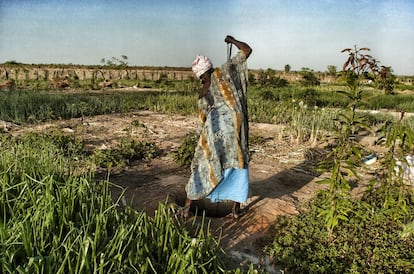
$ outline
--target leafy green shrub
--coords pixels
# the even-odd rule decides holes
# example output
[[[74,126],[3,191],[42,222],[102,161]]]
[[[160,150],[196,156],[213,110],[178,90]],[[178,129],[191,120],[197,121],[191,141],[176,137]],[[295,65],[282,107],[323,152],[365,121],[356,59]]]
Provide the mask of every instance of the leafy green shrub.
[[[119,150],[103,149],[98,149],[94,151],[92,157],[91,155],[92,161],[96,166],[104,168],[115,167],[124,167],[126,164],[122,156],[118,151]]]
[[[381,66],[377,78],[378,87],[383,90],[384,90],[385,94],[393,94],[396,80],[396,76],[393,73],[393,71],[391,67]]]
[[[51,141],[55,145],[62,150],[65,156],[73,156],[73,158],[78,157],[81,155],[85,154],[83,148],[84,150],[84,144],[82,140],[78,139],[73,135],[64,134],[60,131],[56,130],[50,134],[46,135]],[[37,139],[40,136],[36,136]]]
[[[274,70],[269,68],[265,72],[264,70],[260,70],[257,76],[257,83],[258,83],[260,87],[274,87],[279,88],[288,86],[288,81],[275,75],[275,71]]]
[[[121,139],[121,143],[119,148],[120,152],[124,157],[126,159],[130,161],[145,159],[149,159],[154,158],[157,154],[158,151],[155,143],[143,140],[138,142],[138,141],[133,139],[127,138]]]
[[[263,90],[262,92],[261,90],[260,97],[261,95],[262,99],[267,100],[274,100],[275,98],[275,97],[274,93],[270,90]]]
[[[273,86],[264,88],[258,87],[254,87],[250,88],[249,93],[249,98],[259,102],[260,103],[264,101],[265,102],[269,100],[278,101],[276,102],[285,101],[290,101],[293,99],[301,99],[299,94],[303,88],[295,85],[291,85],[284,87],[275,87]]]
[[[123,167],[128,164],[132,161],[146,159],[150,159],[156,156],[158,151],[157,147],[154,142],[142,141],[137,141],[133,139],[128,138],[124,138],[118,146],[112,149],[99,149],[95,150],[92,156],[92,159],[96,166],[103,167]]]
[[[317,101],[317,93],[315,89],[311,88],[307,88],[305,89],[301,89],[300,91],[296,96],[302,100],[309,106],[315,106]]]
[[[300,72],[302,77],[301,84],[306,87],[311,86],[319,86],[320,84],[320,80],[318,79],[313,71],[307,68],[302,68],[301,72]]]
[[[375,199],[367,200],[353,200],[348,215],[349,222],[344,222],[336,228],[333,239],[329,239],[325,224],[321,220],[322,202],[325,198],[319,194],[306,210],[299,215],[291,217],[287,216],[281,216],[276,220],[273,244],[267,248],[267,252],[272,256],[275,263],[284,267],[292,273],[414,273],[414,237],[404,238],[400,235],[403,225],[411,221],[405,216],[396,217],[390,215],[389,211],[376,204]],[[407,207],[409,211],[408,216],[414,216],[414,197],[412,197]]]
[[[180,145],[177,150],[173,154],[173,156],[176,162],[181,166],[187,166],[191,165],[198,139],[196,134],[188,134],[182,141]]]

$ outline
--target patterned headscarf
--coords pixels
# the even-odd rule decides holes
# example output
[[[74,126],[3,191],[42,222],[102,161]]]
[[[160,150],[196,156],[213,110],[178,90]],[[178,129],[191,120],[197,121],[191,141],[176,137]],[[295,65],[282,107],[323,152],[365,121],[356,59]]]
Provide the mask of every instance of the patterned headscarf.
[[[192,71],[196,74],[197,78],[200,78],[202,74],[203,74],[207,71],[213,67],[213,65],[211,61],[207,57],[199,55],[197,55],[196,59],[193,61],[192,66]]]

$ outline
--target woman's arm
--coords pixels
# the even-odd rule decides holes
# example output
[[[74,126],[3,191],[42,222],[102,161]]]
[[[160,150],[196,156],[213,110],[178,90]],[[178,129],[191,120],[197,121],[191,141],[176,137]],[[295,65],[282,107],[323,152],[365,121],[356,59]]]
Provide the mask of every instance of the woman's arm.
[[[252,50],[248,44],[247,43],[236,40],[233,36],[227,35],[224,41],[227,43],[231,43],[235,45],[239,50],[243,51],[246,57],[246,59],[249,57],[252,52]]]

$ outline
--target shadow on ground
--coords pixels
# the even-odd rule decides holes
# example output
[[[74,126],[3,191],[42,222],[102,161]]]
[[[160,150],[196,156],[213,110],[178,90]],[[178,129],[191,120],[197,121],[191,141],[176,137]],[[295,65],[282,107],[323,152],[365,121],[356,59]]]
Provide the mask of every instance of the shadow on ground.
[[[195,218],[201,221],[203,210],[213,234],[220,238],[221,244],[226,249],[241,251],[246,253],[259,254],[263,251],[263,247],[270,242],[269,233],[278,215],[289,215],[297,213],[302,202],[313,197],[316,191],[324,186],[316,183],[319,179],[320,174],[314,171],[316,159],[312,158],[306,158],[300,163],[287,167],[278,163],[264,165],[252,163],[250,167],[250,193],[248,201],[244,208],[247,212],[236,221],[227,215],[231,212],[232,202],[211,203],[207,200],[197,201],[191,210],[199,216],[191,218],[191,223]],[[159,158],[146,163],[140,163],[120,173],[111,175],[109,180],[123,188],[114,187],[112,191],[114,199],[117,199],[124,189],[125,202],[138,210],[144,210],[148,215],[153,215],[160,202],[167,201],[183,207],[186,195],[185,186],[190,174],[189,168],[179,167],[173,160],[166,158]],[[311,151],[310,155],[316,154]]]

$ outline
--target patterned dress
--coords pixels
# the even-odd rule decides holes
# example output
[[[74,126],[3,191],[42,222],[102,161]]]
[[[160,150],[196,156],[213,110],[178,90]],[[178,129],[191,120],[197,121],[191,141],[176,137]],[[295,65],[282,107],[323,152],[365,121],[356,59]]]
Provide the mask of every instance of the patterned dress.
[[[187,197],[193,201],[207,197],[216,202],[223,200],[230,200],[243,203],[247,201],[249,184],[248,163],[249,159],[248,140],[247,82],[248,77],[247,72],[246,58],[243,52],[239,51],[233,58],[219,68],[215,69],[211,76],[211,84],[207,95],[199,100],[199,139],[191,167],[192,173],[186,187]]]

